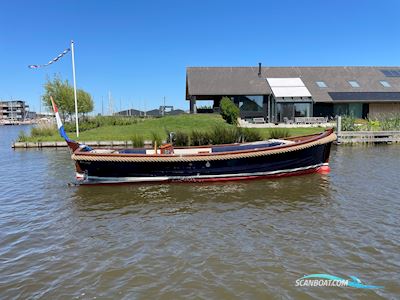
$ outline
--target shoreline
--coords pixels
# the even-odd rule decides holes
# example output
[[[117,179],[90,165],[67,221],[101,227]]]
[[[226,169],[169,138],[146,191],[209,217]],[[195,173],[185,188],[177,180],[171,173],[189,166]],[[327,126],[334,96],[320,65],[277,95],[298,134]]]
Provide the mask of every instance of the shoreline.
[[[47,141],[45,142],[13,142],[11,146],[14,149],[26,149],[39,148],[37,149],[46,148],[67,148],[67,143],[64,141]],[[86,141],[88,142],[82,141],[82,144],[92,147],[133,147],[132,141]],[[144,140],[144,147],[152,147],[152,141],[148,140]]]

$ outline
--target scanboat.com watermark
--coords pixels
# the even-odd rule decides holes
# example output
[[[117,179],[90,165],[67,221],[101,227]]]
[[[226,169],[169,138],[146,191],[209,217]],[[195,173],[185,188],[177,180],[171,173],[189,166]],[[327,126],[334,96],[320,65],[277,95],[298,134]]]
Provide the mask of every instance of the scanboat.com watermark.
[[[349,287],[365,289],[378,289],[383,288],[383,286],[371,285],[366,285],[362,283],[360,279],[354,276],[348,276],[351,280],[327,274],[310,274],[300,278],[295,281],[295,286],[298,287]]]

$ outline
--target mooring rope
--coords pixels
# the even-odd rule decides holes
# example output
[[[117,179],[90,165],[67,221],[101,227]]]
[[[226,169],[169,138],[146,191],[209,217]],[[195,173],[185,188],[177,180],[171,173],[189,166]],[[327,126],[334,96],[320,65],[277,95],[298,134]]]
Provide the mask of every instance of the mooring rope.
[[[263,149],[258,151],[254,151],[242,153],[225,154],[221,153],[220,154],[200,155],[165,156],[161,155],[157,156],[156,155],[147,157],[145,156],[132,156],[126,153],[126,156],[119,154],[99,155],[77,154],[72,154],[71,158],[76,161],[88,161],[125,162],[181,162],[204,161],[208,161],[225,160],[258,157],[290,152],[309,148],[314,146],[326,144],[336,140],[336,134],[332,133],[326,137],[310,142],[294,146],[289,146],[277,149]]]

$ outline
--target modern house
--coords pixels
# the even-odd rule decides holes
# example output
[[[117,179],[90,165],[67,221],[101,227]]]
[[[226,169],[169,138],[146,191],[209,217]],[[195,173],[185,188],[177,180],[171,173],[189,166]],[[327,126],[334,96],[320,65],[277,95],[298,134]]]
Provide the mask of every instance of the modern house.
[[[240,108],[241,118],[246,119],[261,117],[270,122],[282,122],[286,120],[292,120],[296,117],[333,117],[337,115],[352,115],[359,118],[391,112],[400,113],[400,67],[262,67],[256,67],[188,67],[186,77],[186,100],[190,101],[190,113],[196,113],[196,106],[199,101],[212,100],[214,109],[218,108],[222,97],[227,96]]]
[[[0,101],[0,121],[5,122],[12,122],[10,123],[24,121],[27,117],[27,115],[29,110],[29,106],[23,101],[19,100],[13,100],[9,101]]]

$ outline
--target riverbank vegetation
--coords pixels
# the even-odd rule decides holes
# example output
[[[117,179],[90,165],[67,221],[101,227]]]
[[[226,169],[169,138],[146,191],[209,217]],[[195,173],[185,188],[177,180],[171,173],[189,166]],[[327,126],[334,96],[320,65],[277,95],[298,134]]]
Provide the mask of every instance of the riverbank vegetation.
[[[357,119],[352,116],[342,116],[342,124],[341,129],[344,131],[395,131],[400,130],[400,114],[396,113],[387,114],[377,115],[373,117],[366,119]]]
[[[248,128],[243,128],[231,126],[230,127],[216,126],[211,129],[212,130],[206,131],[192,130],[189,132],[177,131],[172,134],[166,133],[167,138],[167,142],[172,143],[177,146],[197,146],[215,144],[227,144],[241,142],[250,142],[259,141],[263,139],[263,137],[259,131],[252,130]]]
[[[79,141],[134,141],[134,144],[138,145],[142,144],[144,140],[157,140],[158,144],[162,140],[167,140],[168,136],[167,132],[174,132],[180,144],[186,144],[197,145],[211,142],[216,143],[223,142],[226,137],[223,135],[229,136],[229,141],[233,140],[238,141],[242,140],[249,141],[259,139],[278,138],[302,135],[311,134],[323,131],[325,129],[316,127],[312,128],[285,128],[281,129],[265,128],[252,128],[250,129],[238,128],[234,125],[227,124],[221,116],[217,114],[184,114],[175,116],[167,116],[159,118],[117,117],[96,117],[80,123],[80,131]],[[59,135],[55,125],[49,126],[37,125],[39,126],[33,127],[30,136],[20,134],[19,141],[28,142],[63,141]],[[71,139],[76,139],[74,125],[67,123],[65,127]]]

